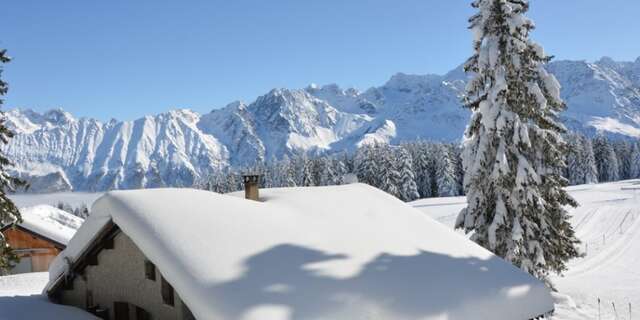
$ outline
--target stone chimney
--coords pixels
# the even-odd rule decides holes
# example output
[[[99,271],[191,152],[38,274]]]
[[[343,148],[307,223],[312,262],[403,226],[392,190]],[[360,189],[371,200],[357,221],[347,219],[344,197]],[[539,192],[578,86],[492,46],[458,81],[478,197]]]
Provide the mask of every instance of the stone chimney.
[[[250,200],[259,201],[259,186],[261,178],[261,175],[255,174],[244,174],[243,177],[245,192],[245,198]]]

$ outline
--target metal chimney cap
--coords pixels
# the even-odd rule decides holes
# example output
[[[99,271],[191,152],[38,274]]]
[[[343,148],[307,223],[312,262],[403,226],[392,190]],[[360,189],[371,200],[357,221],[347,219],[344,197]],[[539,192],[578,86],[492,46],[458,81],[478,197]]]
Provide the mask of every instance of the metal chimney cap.
[[[242,176],[245,184],[246,183],[259,183],[262,177],[262,175],[260,174],[244,174]]]

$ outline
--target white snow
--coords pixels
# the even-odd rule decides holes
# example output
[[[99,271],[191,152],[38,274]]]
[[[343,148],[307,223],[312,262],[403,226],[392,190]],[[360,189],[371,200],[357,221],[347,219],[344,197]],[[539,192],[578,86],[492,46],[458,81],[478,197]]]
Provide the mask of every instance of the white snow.
[[[155,264],[189,306],[198,319],[451,319],[527,319],[549,311],[553,306],[549,291],[543,284],[402,202],[374,188],[361,184],[331,187],[267,189],[261,190],[261,203],[243,199],[242,194],[224,195],[188,189],[164,189],[109,192],[94,204],[91,215],[50,269],[50,287],[66,269],[65,257],[75,259],[111,218]]]
[[[640,273],[636,270],[640,262],[640,180],[569,187],[569,192],[581,205],[575,209],[570,209],[571,221],[582,244],[581,249],[586,253],[586,257],[573,260],[568,265],[568,270],[563,277],[554,276],[552,280],[559,291],[554,296],[556,307],[555,319],[561,320],[630,319],[629,306],[634,310],[640,309]],[[453,228],[458,212],[467,205],[464,197],[419,199],[411,205],[447,226]],[[598,316],[598,297],[601,302],[601,317]],[[615,303],[618,315],[612,310]]]
[[[59,192],[55,193],[33,193],[11,194],[7,196],[19,207],[26,207],[40,205],[55,205],[60,202],[66,203],[75,208],[84,204],[89,207],[100,197],[105,193],[69,192]]]
[[[640,137],[640,129],[635,126],[628,124],[623,123],[616,119],[609,117],[593,117],[593,119],[587,123],[597,129],[599,132],[608,132],[615,133],[632,137],[636,138]]]
[[[251,165],[255,159],[270,160],[295,152],[320,150],[341,151],[374,141],[397,143],[419,139],[443,141],[458,141],[469,121],[469,111],[461,106],[461,99],[468,77],[460,67],[443,76],[395,74],[386,84],[363,91],[344,89],[334,85],[296,90],[280,89],[273,90],[247,105],[239,102],[203,115],[187,110],[179,110],[145,117],[132,121],[114,121],[106,122],[85,118],[76,119],[62,110],[53,110],[42,114],[29,110],[10,110],[6,112],[7,125],[18,133],[3,150],[22,172],[33,172],[33,168],[47,164],[45,174],[55,174],[48,179],[58,179],[59,188],[65,187],[80,191],[172,186],[183,186],[204,175],[212,168]],[[584,61],[560,61],[549,63],[547,70],[560,80],[562,97],[567,103],[569,109],[560,116],[570,129],[590,134],[597,130],[634,137],[640,137],[640,69],[637,63],[616,62],[609,59],[592,63]],[[554,96],[559,88],[553,78],[545,76],[545,87]],[[52,183],[34,183],[33,190],[37,189]]]
[[[31,207],[24,207],[19,209],[23,220],[19,225],[24,228],[55,241],[61,244],[66,245],[83,222],[84,220],[64,211],[48,205],[38,205]]]
[[[92,320],[97,318],[77,308],[52,303],[46,297],[41,295],[41,293],[48,280],[48,273],[43,272],[39,273],[27,273],[18,275],[4,276],[0,276],[0,320],[39,320],[43,319],[52,320]]]

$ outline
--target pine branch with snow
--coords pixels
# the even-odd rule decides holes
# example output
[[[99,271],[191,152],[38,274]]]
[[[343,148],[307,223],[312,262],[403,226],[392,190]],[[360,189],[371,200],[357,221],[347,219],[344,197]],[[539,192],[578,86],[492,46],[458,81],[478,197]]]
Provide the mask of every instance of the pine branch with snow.
[[[558,122],[558,114],[566,108],[560,97],[560,86],[557,80],[545,70],[544,65],[550,60],[541,46],[529,40],[529,34],[535,25],[525,15],[529,7],[527,0],[475,0],[472,5],[479,11],[470,20],[470,28],[474,34],[474,54],[466,63],[465,70],[473,76],[466,88],[466,105],[474,113],[465,134],[463,164],[465,171],[464,185],[467,193],[468,206],[460,212],[455,226],[472,234],[471,239],[517,266],[544,280],[550,272],[560,273],[566,269],[566,261],[579,255],[577,247],[578,241],[570,224],[565,205],[578,205],[563,188],[568,183],[562,175],[565,165],[566,145],[561,135],[567,130]]]
[[[21,222],[21,216],[18,209],[6,193],[15,191],[16,189],[25,185],[24,181],[10,175],[7,170],[13,164],[4,154],[0,153],[0,227],[7,225],[14,225]],[[0,231],[0,275],[4,274],[16,264],[19,260],[17,256],[6,241],[5,237]],[[0,144],[7,145],[9,141],[15,134],[5,126],[4,113],[0,112]],[[8,84],[0,79],[0,108],[3,103],[2,97],[8,92]],[[11,60],[6,54],[6,50],[0,50],[0,77],[2,74],[2,64],[7,63]]]

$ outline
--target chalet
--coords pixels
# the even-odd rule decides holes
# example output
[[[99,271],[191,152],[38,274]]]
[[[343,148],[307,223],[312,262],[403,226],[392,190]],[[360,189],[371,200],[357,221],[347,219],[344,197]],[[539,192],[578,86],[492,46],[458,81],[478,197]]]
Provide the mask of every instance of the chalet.
[[[9,245],[14,249],[20,258],[19,264],[9,271],[13,274],[31,272],[40,272],[47,271],[51,262],[65,247],[83,220],[66,212],[47,205],[41,205],[42,206],[29,207],[21,209],[23,222],[13,227],[7,225],[1,228],[0,230],[5,236]]]
[[[388,194],[363,184],[352,184],[343,186],[252,190],[242,194],[225,195],[189,189],[155,189],[108,192],[93,205],[92,214],[50,268],[50,281],[44,290],[52,301],[85,309],[105,319],[264,319],[268,320],[293,319],[533,319],[554,310],[549,290],[542,283]]]

